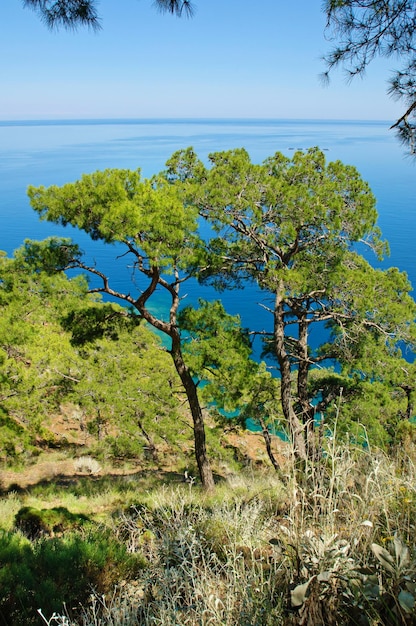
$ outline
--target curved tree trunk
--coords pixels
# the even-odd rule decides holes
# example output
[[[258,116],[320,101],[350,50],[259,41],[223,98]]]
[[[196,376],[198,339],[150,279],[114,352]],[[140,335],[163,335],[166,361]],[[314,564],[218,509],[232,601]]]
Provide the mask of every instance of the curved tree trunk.
[[[277,471],[281,470],[278,462],[274,455],[272,450],[270,433],[263,419],[259,417],[260,424],[262,428],[262,434],[265,442],[267,453],[272,464],[275,470]]]
[[[284,416],[288,424],[294,450],[295,458],[302,460],[306,460],[307,456],[305,441],[304,428],[295,411],[293,405],[292,391],[291,368],[290,359],[285,346],[285,331],[284,308],[282,293],[284,288],[282,282],[276,292],[274,312],[274,344],[276,356],[278,360],[281,377],[281,403]]]
[[[169,336],[172,342],[170,352],[176,370],[184,387],[193,421],[195,455],[202,485],[205,490],[209,491],[214,489],[215,485],[206,450],[206,442],[204,421],[195,383],[183,358],[180,335],[177,326],[177,311],[179,304],[179,287],[168,284],[161,276],[159,268],[154,266],[147,274],[151,279],[149,286],[133,304],[141,314],[151,325]],[[170,321],[166,322],[154,316],[146,307],[147,301],[154,292],[158,284],[164,287],[170,294],[172,301],[170,311]]]
[[[195,455],[202,485],[204,489],[209,491],[214,489],[215,485],[206,450],[206,443],[204,421],[195,383],[183,359],[179,337],[176,332],[172,337],[172,346],[171,353],[174,363],[177,372],[185,389],[193,421],[194,440],[195,448]]]

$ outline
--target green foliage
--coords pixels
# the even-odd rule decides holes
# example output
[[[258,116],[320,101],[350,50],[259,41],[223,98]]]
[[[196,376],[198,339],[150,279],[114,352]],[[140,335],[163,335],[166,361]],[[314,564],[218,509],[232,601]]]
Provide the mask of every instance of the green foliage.
[[[241,328],[239,316],[231,316],[226,313],[220,301],[214,301],[210,302],[199,299],[199,309],[190,306],[183,308],[178,317],[181,328],[189,334],[189,338],[192,342],[192,348],[188,351],[193,354],[195,365],[193,369],[195,373],[200,372],[217,370],[223,367],[227,369],[232,367],[235,357],[241,353],[242,358],[248,358],[251,352],[251,348],[248,336]]]
[[[136,245],[147,257],[150,265],[157,265],[168,270],[173,261],[177,261],[183,256],[186,240],[196,229],[196,212],[189,207],[185,208],[179,198],[175,188],[169,185],[161,178],[141,180],[140,171],[120,170],[104,170],[82,176],[81,180],[58,187],[40,188],[29,187],[28,192],[32,207],[44,219],[64,225],[70,224],[86,232],[95,240],[99,239],[108,243],[119,242]]]
[[[15,517],[15,527],[30,539],[35,539],[44,535],[53,535],[57,533],[61,533],[76,529],[85,524],[88,520],[87,516],[71,513],[66,507],[57,507],[39,510],[32,507],[22,507],[17,513]]]
[[[63,405],[69,402],[80,409],[82,427],[94,432],[99,444],[110,428],[116,441],[119,432],[128,445],[124,456],[120,439],[117,443],[117,458],[143,457],[143,447],[166,440],[177,441],[181,427],[175,419],[178,403],[172,392],[173,371],[169,358],[156,337],[143,325],[138,326],[139,317],[115,304],[101,303],[96,296],[87,295],[87,285],[84,277],[68,278],[62,272],[51,269],[62,251],[56,240],[45,242],[26,242],[12,260],[4,256],[0,259],[0,436],[3,461],[14,463],[25,452],[34,451],[37,444],[53,444],[54,438],[48,429],[50,417],[60,412]],[[45,259],[49,259],[46,272],[40,269]],[[108,449],[103,443],[101,453]]]
[[[331,425],[341,412],[342,418],[337,424],[338,432],[348,434],[354,439],[387,449],[401,444],[410,433],[412,427],[409,421],[413,417],[414,375],[415,364],[404,359],[398,346],[390,345],[390,338],[385,339],[381,333],[361,329],[355,336],[355,340],[347,346],[336,332],[333,342],[328,346],[322,346],[322,351],[328,350],[337,355],[343,367],[341,373],[336,374],[325,369],[311,372],[310,381],[311,393],[320,393],[324,399],[317,405],[319,410],[324,410],[327,423]],[[397,330],[398,334],[405,335],[405,331]],[[331,406],[331,398],[338,400]],[[414,306],[409,301],[409,310]]]
[[[85,602],[92,587],[102,593],[109,592],[117,581],[132,577],[146,564],[141,554],[129,555],[126,546],[103,529],[92,530],[84,536],[74,533],[67,533],[65,537],[57,538],[40,539],[31,543],[19,535],[10,533],[2,533],[0,537],[0,609],[3,621],[10,624],[38,625],[37,609],[41,607],[47,615],[60,611],[65,603],[70,607],[76,607],[79,602]]]
[[[109,436],[105,438],[97,448],[97,450],[104,452],[106,457],[115,461],[124,460],[132,460],[140,458],[142,459],[144,454],[144,442],[133,438],[128,434],[123,434],[116,437]]]
[[[121,330],[117,324],[118,337],[116,342],[110,341],[106,338],[98,340],[83,347],[80,379],[69,396],[72,401],[78,403],[86,417],[86,425],[90,432],[97,434],[97,449],[105,450],[114,458],[143,458],[144,447],[159,444],[166,441],[173,443],[182,439],[180,432],[184,426],[177,419],[179,407],[178,400],[172,392],[175,387],[175,374],[168,354],[162,349],[158,340],[147,328],[135,325],[134,330]],[[118,435],[110,434],[114,426],[118,427]]]
[[[50,30],[62,27],[70,30],[85,26],[96,31],[101,29],[101,20],[97,8],[98,2],[94,0],[23,0],[23,5],[35,11]],[[184,14],[190,17],[193,13],[193,4],[188,0],[155,0],[154,4],[162,13],[168,13],[180,17]]]
[[[26,272],[30,274],[35,273],[45,273],[48,275],[53,275],[69,266],[73,260],[79,257],[81,253],[77,245],[67,238],[61,238],[51,237],[42,241],[26,240],[21,248],[14,252],[14,271]]]
[[[295,153],[291,160],[278,152],[261,164],[253,164],[244,149],[211,154],[208,170],[190,148],[172,155],[165,172],[150,179],[142,179],[139,171],[108,170],[83,176],[79,181],[58,187],[28,189],[32,205],[43,219],[83,229],[94,239],[123,244],[146,285],[137,296],[113,291],[100,271],[83,265],[78,248],[68,240],[27,241],[12,261],[2,257],[1,295],[5,311],[4,325],[13,341],[3,346],[0,377],[4,415],[25,427],[28,414],[33,436],[48,441],[44,417],[59,408],[64,398],[81,407],[86,428],[100,441],[106,437],[111,455],[120,456],[122,445],[108,428],[117,422],[125,442],[134,438],[138,445],[126,445],[125,457],[146,449],[156,458],[158,441],[178,437],[180,426],[174,423],[177,385],[162,354],[152,349],[140,322],[142,317],[170,337],[173,363],[187,392],[190,409],[197,424],[201,413],[194,382],[200,380],[199,394],[218,414],[237,413],[242,423],[248,416],[263,425],[285,419],[301,457],[305,455],[316,412],[322,414],[330,428],[339,414],[338,398],[342,397],[342,431],[352,439],[384,447],[397,442],[398,424],[411,418],[414,388],[413,368],[402,358],[401,349],[414,346],[416,309],[407,277],[396,269],[375,270],[356,250],[363,241],[380,257],[388,250],[378,231],[374,196],[355,168],[337,162],[329,162],[318,148]],[[260,329],[241,329],[238,316],[229,316],[218,301],[180,310],[179,288],[182,281],[193,275],[218,287],[240,286],[244,280],[254,281],[272,300],[273,329],[265,337],[265,356],[276,358],[281,378],[273,379],[265,365],[251,361],[251,335]],[[77,266],[101,277],[104,287],[96,289],[125,301],[139,313],[88,299],[85,279],[68,280],[60,270]],[[159,285],[170,296],[169,322],[153,315],[146,303]],[[311,346],[310,331],[314,324],[327,324],[329,340],[317,348]],[[215,236],[204,242],[198,234],[197,214],[207,222]],[[51,309],[53,322],[44,323],[44,303]],[[203,430],[198,425],[195,445],[203,447]],[[34,368],[43,375],[42,382],[33,380]],[[336,362],[340,371],[336,374],[327,366]],[[27,310],[29,324],[19,323]],[[159,369],[168,385],[160,385]],[[118,354],[111,352],[117,340]]]
[[[243,280],[253,280],[270,297],[273,329],[266,335],[264,357],[276,359],[280,372],[280,386],[276,385],[273,393],[280,392],[282,412],[291,432],[297,452],[301,457],[316,444],[303,441],[303,436],[311,437],[313,428],[303,429],[306,423],[313,424],[315,412],[322,413],[329,422],[338,415],[337,398],[343,394],[342,429],[360,441],[357,424],[363,424],[367,435],[375,445],[386,446],[392,441],[397,422],[410,417],[414,378],[400,351],[414,347],[416,307],[407,276],[396,268],[385,270],[374,269],[356,250],[363,242],[380,258],[389,250],[376,224],[377,216],[374,196],[355,168],[339,162],[327,162],[324,154],[316,147],[304,152],[296,152],[291,160],[278,152],[260,165],[251,163],[248,153],[243,149],[211,154],[211,169],[204,168],[191,149],[176,153],[168,163],[168,179],[181,190],[185,203],[196,205],[199,211],[219,236],[208,241],[210,266],[203,268],[199,277],[220,289],[242,285]],[[328,327],[329,341],[316,348],[310,341],[311,328],[318,324]],[[337,376],[324,365],[332,366],[335,361],[342,372]],[[258,376],[258,371],[252,370],[251,376]],[[241,380],[235,372],[235,382]]]
[[[370,546],[375,557],[377,566],[363,572],[362,583],[362,593],[370,614],[376,611],[383,618],[383,623],[392,624],[412,624],[414,619],[416,592],[416,561],[412,558],[408,547],[403,543],[399,537],[395,537],[387,548],[375,543]]]
[[[195,454],[202,483],[208,491],[215,486],[206,451],[204,419],[195,383],[183,358],[181,339],[177,323],[177,313],[180,302],[179,293],[181,283],[193,275],[203,256],[204,245],[197,231],[197,211],[195,207],[185,206],[177,189],[162,175],[141,181],[140,171],[133,172],[126,170],[108,170],[84,176],[80,180],[62,187],[30,187],[28,192],[32,205],[42,218],[63,225],[70,224],[85,231],[94,239],[100,239],[107,243],[121,243],[146,286],[142,289],[131,275],[135,296],[129,291],[123,293],[113,289],[108,278],[94,266],[87,266],[78,258],[72,259],[67,267],[80,267],[101,279],[102,286],[91,290],[106,293],[132,306],[149,323],[168,338],[171,358],[186,394],[193,423]],[[169,307],[168,322],[163,315],[156,315],[149,306],[157,287],[161,287],[168,299]]]
[[[129,314],[121,308],[109,303],[103,303],[98,307],[88,307],[76,310],[71,310],[61,321],[63,328],[71,333],[71,343],[76,346],[82,346],[105,337],[113,341],[117,341],[121,331],[128,331],[133,328],[140,322],[140,318]]]
[[[64,330],[71,330],[73,347],[80,347],[72,367],[58,387],[85,411],[87,428],[101,439],[115,417],[123,426],[123,437],[133,436],[135,428],[146,448],[155,451],[155,435],[163,438],[167,412],[174,408],[172,378],[164,389],[147,383],[148,375],[141,376],[140,394],[130,384],[130,372],[143,370],[140,351],[128,360],[111,356],[102,342],[117,339],[119,347],[137,334],[136,324],[143,318],[170,337],[170,355],[186,392],[193,420],[198,463],[206,462],[203,421],[194,381],[200,380],[199,396],[218,410],[257,420],[267,435],[267,423],[285,420],[300,458],[315,447],[314,425],[316,412],[323,415],[330,428],[341,413],[337,399],[342,396],[342,425],[339,429],[354,440],[385,447],[396,441],[397,424],[412,417],[413,368],[407,366],[401,351],[414,345],[416,306],[409,293],[411,288],[406,275],[395,269],[375,270],[356,250],[364,242],[380,258],[388,251],[376,223],[375,197],[356,169],[339,161],[329,162],[318,148],[296,152],[290,160],[279,152],[259,164],[252,163],[245,149],[210,154],[210,168],[206,168],[190,148],[172,155],[166,171],[150,179],[142,179],[139,171],[108,170],[83,176],[80,180],[60,187],[29,188],[30,203],[43,219],[72,225],[107,243],[122,243],[145,284],[136,294],[115,292],[97,268],[84,266],[77,248],[67,240],[25,243],[14,264],[46,282],[53,268],[80,267],[100,277],[104,286],[91,290],[113,295],[138,310],[139,316],[111,305],[75,304],[59,319]],[[257,283],[273,303],[271,331],[241,329],[238,317],[228,316],[219,302],[180,309],[179,287],[191,275],[222,288],[240,286],[246,279]],[[264,363],[258,365],[251,360],[250,333],[261,332],[265,341],[265,356],[276,358],[281,378],[273,379]],[[170,299],[168,321],[154,315],[147,306],[157,287],[162,287]],[[84,366],[92,358],[109,382],[104,392]],[[317,348],[310,341],[311,327],[327,325],[329,340]],[[214,236],[204,242],[198,232],[197,214],[207,223]],[[24,388],[27,373],[21,359],[13,374]],[[39,410],[32,421],[35,432],[44,437]],[[336,374],[329,368],[335,361],[340,371]],[[117,443],[107,441],[117,454]],[[81,280],[77,288],[86,290]]]
[[[11,417],[1,409],[0,414],[0,462],[6,464],[10,461],[15,464],[19,462],[23,462],[25,459],[24,450],[30,454],[34,454],[36,451],[29,434],[23,426],[19,424]]]
[[[401,382],[376,374],[369,346],[377,348],[377,363],[401,357],[400,345],[414,345],[416,305],[409,294],[411,288],[406,276],[396,269],[374,270],[355,248],[364,241],[380,259],[387,249],[376,223],[375,197],[354,167],[326,160],[324,153],[317,148],[296,152],[291,160],[278,152],[260,164],[253,164],[245,149],[210,154],[211,167],[207,170],[190,148],[172,155],[165,172],[143,181],[139,171],[108,170],[91,174],[63,187],[29,188],[31,204],[42,218],[65,225],[70,224],[107,243],[121,242],[133,257],[135,268],[149,281],[139,297],[113,292],[106,277],[94,268],[84,266],[77,251],[51,242],[52,263],[56,254],[69,249],[67,267],[78,266],[98,275],[104,283],[100,290],[127,302],[157,329],[167,334],[172,341],[171,356],[187,395],[194,422],[195,447],[202,483],[212,484],[205,451],[205,433],[195,382],[197,377],[204,382],[199,395],[219,409],[258,420],[267,436],[267,422],[275,422],[283,414],[299,459],[315,448],[314,428],[315,412],[338,415],[335,400],[345,386],[333,380],[318,389],[311,373],[315,366],[337,361],[346,384],[348,403],[344,407],[344,430],[357,440],[361,439],[355,424],[362,423],[376,445],[388,445],[394,426],[404,414],[409,418],[410,396]],[[244,280],[252,280],[273,299],[273,330],[264,336],[267,354],[275,356],[280,372],[279,384],[270,376],[265,365],[252,363],[249,334],[240,328],[238,319],[227,315],[220,303],[200,303],[199,309],[188,307],[179,313],[179,285],[192,275],[219,288],[241,285]],[[80,342],[96,336],[96,312],[78,310],[66,319],[75,328],[74,340]],[[158,285],[170,296],[169,323],[153,315],[146,305]],[[331,340],[317,349],[312,348],[309,337],[312,324],[327,324]],[[206,221],[215,236],[204,243],[197,233],[197,214]],[[114,332],[111,315],[100,308],[100,333]],[[26,250],[29,265],[45,251],[29,255]],[[96,425],[101,421],[106,409],[98,407]],[[138,410],[139,428],[146,435]],[[370,395],[375,405],[365,404]],[[173,273],[173,283],[164,277]],[[399,387],[408,395],[396,394]],[[275,395],[280,394],[280,408]]]
[[[79,300],[85,296],[85,281],[81,278],[69,280],[62,274],[49,275],[38,271],[30,272],[27,266],[22,266],[18,252],[15,259],[1,258],[0,269],[0,400],[3,425],[2,436],[10,429],[19,434],[15,441],[15,449],[20,451],[39,438],[49,438],[45,428],[47,418],[59,405],[65,383],[73,377],[77,357],[70,345],[69,336],[63,332],[58,320],[62,312],[72,306],[78,306]]]
[[[181,311],[177,319],[186,336],[185,349],[190,366],[195,376],[199,376],[202,381],[201,397],[208,403],[212,403],[211,412],[216,415],[217,420],[226,424],[232,418],[245,426],[246,420],[250,418],[255,422],[275,423],[279,416],[276,400],[279,390],[279,383],[266,369],[265,362],[257,363],[252,358],[252,347],[248,330],[242,328],[239,316],[228,315],[220,301],[208,302],[200,299],[198,308],[188,306]]]
[[[411,155],[415,153],[415,122],[414,117],[415,101],[415,20],[413,0],[392,0],[369,2],[358,0],[327,0],[324,4],[324,10],[327,16],[327,28],[329,37],[337,42],[335,46],[325,57],[327,69],[323,77],[327,78],[334,67],[343,67],[348,79],[364,74],[369,64],[377,57],[390,57],[399,58],[402,65],[401,69],[396,69],[389,80],[389,92],[395,99],[403,101],[405,109],[402,115],[391,128],[396,128],[399,138],[410,150]]]

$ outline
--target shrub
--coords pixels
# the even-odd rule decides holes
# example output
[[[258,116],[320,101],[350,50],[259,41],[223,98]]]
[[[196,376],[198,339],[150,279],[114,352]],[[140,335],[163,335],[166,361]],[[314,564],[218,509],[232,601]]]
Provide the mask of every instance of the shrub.
[[[140,554],[129,554],[125,545],[119,541],[108,531],[101,529],[91,529],[84,534],[72,532],[61,538],[44,537],[31,542],[20,535],[4,532],[0,537],[0,613],[5,624],[31,626],[40,623],[37,610],[40,606],[46,616],[61,612],[64,604],[70,607],[76,607],[86,603],[92,588],[99,593],[109,593],[120,580],[132,578],[147,564]]]
[[[64,507],[57,507],[39,510],[33,507],[26,506],[21,508],[17,513],[15,517],[15,527],[30,539],[35,539],[44,535],[52,535],[79,528],[90,520],[87,516],[80,514],[74,514]]]
[[[120,460],[137,459],[143,457],[143,444],[138,440],[133,437],[122,434],[117,437],[106,437],[101,446],[107,450],[110,457],[115,460]]]

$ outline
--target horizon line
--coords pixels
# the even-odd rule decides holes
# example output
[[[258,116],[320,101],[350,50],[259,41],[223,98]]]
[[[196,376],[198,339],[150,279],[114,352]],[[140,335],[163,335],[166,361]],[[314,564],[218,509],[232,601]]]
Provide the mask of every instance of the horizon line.
[[[48,117],[34,118],[0,118],[0,124],[19,124],[30,123],[34,124],[51,123],[75,123],[83,122],[87,123],[98,122],[106,123],[111,122],[127,123],[138,122],[222,122],[240,121],[271,122],[318,122],[335,123],[339,122],[358,123],[384,123],[391,124],[391,120],[387,119],[345,118],[302,118],[280,117],[248,117],[244,116],[238,117],[160,117],[147,117],[142,117]]]

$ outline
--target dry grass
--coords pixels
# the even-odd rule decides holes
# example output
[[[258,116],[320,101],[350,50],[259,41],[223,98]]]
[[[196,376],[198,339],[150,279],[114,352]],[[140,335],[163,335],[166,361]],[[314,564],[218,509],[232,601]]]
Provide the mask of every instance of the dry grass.
[[[95,609],[86,607],[79,623],[83,626],[129,626],[136,624],[233,626],[237,623],[250,625],[293,624],[316,626],[320,624],[415,624],[413,612],[408,613],[403,597],[410,603],[416,595],[416,566],[409,557],[415,551],[416,488],[416,468],[407,458],[398,463],[383,454],[331,444],[324,458],[318,463],[308,465],[302,475],[289,468],[283,482],[274,475],[241,475],[232,477],[209,500],[193,488],[161,489],[149,495],[146,507],[139,507],[120,520],[117,531],[124,533],[132,551],[144,550],[151,565],[133,587],[120,587],[111,599],[101,600],[101,610],[97,612],[99,599],[95,598]],[[377,554],[375,546],[396,558],[394,550],[407,544],[409,548],[406,572],[386,569]]]
[[[409,456],[393,459],[381,453],[337,444],[336,440],[329,440],[325,454],[319,462],[307,463],[302,472],[288,464],[282,476],[269,471],[229,474],[212,495],[203,494],[194,483],[155,486],[143,477],[141,482],[131,481],[124,497],[116,489],[84,496],[84,509],[114,511],[106,519],[114,534],[128,546],[129,552],[143,554],[148,564],[135,579],[123,581],[107,595],[93,594],[89,603],[70,616],[56,616],[50,624],[66,623],[70,626],[186,626],[267,626],[271,625],[332,626],[359,624],[366,626],[415,624],[414,613],[416,593],[415,531],[416,511],[416,469]],[[4,519],[10,520],[21,499],[13,494],[3,501]],[[58,502],[72,510],[81,508],[80,498],[67,492]]]

